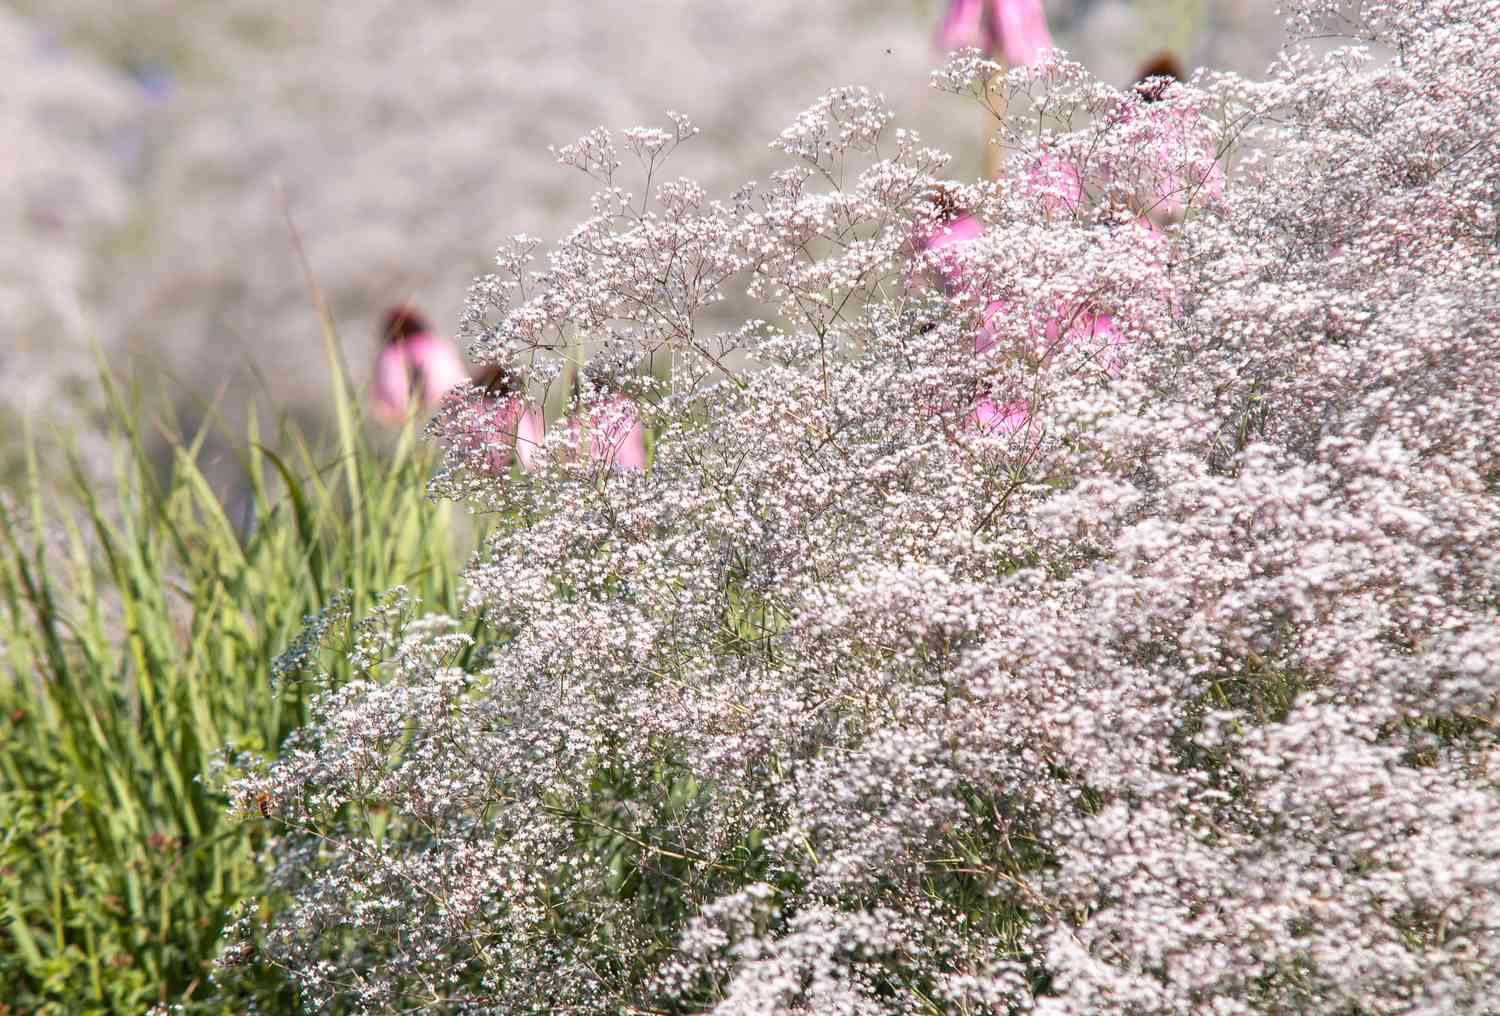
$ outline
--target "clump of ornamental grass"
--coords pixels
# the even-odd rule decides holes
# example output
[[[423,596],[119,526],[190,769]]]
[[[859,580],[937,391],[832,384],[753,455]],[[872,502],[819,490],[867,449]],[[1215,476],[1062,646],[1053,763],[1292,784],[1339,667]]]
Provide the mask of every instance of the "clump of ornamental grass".
[[[1008,170],[995,184],[943,180],[945,157],[893,125],[877,96],[842,88],[820,99],[775,141],[788,167],[720,201],[660,166],[692,125],[626,131],[623,145],[654,185],[632,192],[615,140],[600,130],[558,154],[599,181],[595,213],[533,267],[537,242],[520,237],[473,290],[466,318],[477,356],[540,386],[557,382],[582,344],[600,349],[589,376],[631,399],[656,439],[645,470],[585,462],[554,427],[524,476],[487,472],[456,401],[432,425],[449,450],[432,490],[513,519],[473,555],[461,609],[427,616],[399,597],[362,619],[353,639],[325,632],[357,617],[339,604],[284,657],[288,678],[310,683],[312,717],[273,762],[250,759],[231,789],[237,812],[269,827],[278,913],[244,918],[223,961],[284,974],[311,1011],[981,1013],[1423,1013],[1492,1011],[1500,998],[1500,788],[1496,787],[1500,572],[1498,171],[1489,155],[1500,118],[1500,10],[1489,0],[1304,1],[1290,18],[1297,39],[1263,82],[1214,75],[1120,92],[1058,56],[1008,73],[971,53],[951,60],[936,82],[997,109]],[[733,291],[760,303],[764,319],[707,334],[702,311]],[[673,362],[668,382],[645,377],[647,357]]]
[[[270,665],[280,649],[339,591],[361,612],[392,584],[404,583],[431,605],[456,604],[455,537],[449,509],[425,499],[421,483],[434,464],[409,427],[391,448],[378,452],[365,440],[333,357],[340,437],[328,447],[313,443],[290,425],[263,439],[252,416],[244,439],[240,497],[214,491],[198,465],[205,432],[184,436],[167,424],[157,437],[115,375],[100,371],[115,468],[102,477],[92,463],[48,461],[31,446],[26,482],[0,498],[0,1006],[0,1013],[140,1013],[156,1002],[194,1013],[282,1012],[293,1003],[287,986],[259,971],[210,991],[209,974],[229,908],[266,890],[258,859],[270,827],[228,821],[223,793],[199,779],[222,746],[270,752],[309,718],[300,687],[276,691]]]

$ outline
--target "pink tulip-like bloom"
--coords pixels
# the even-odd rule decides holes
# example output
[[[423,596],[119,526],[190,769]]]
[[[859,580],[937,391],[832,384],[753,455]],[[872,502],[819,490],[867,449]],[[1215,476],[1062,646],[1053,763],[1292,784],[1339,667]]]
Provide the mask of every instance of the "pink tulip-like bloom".
[[[991,51],[998,51],[1005,62],[1011,66],[1027,66],[1035,62],[1043,50],[1054,48],[1040,0],[992,0],[989,9],[997,42]]]
[[[413,411],[413,394],[417,396],[417,409],[430,409],[438,404],[447,392],[469,378],[455,349],[444,339],[432,332],[425,319],[409,308],[399,305],[386,313],[382,333],[386,342],[377,359],[371,395],[371,413],[382,422],[393,423],[404,421]]]
[[[1124,354],[1125,338],[1110,314],[1081,310],[1075,314],[1066,335],[1060,335],[1055,351],[1077,343],[1086,343],[1099,366],[1111,377],[1117,377],[1123,369],[1125,361]],[[1054,333],[1053,323],[1049,323],[1049,339]]]
[[[1038,344],[1037,352],[1048,359],[1075,345],[1083,344],[1101,367],[1112,377],[1118,376],[1124,365],[1123,348],[1126,340],[1109,313],[1097,313],[1075,305],[1061,308],[1045,325],[1042,342]]]
[[[1109,313],[1099,313],[1077,304],[1062,303],[1042,327],[1042,335],[1034,336],[1031,351],[1045,362],[1072,345],[1084,342],[1097,363],[1111,378],[1123,371],[1125,338]],[[941,191],[933,199],[942,213],[939,225],[918,230],[911,243],[918,254],[928,254],[950,297],[958,293],[963,286],[964,259],[954,255],[948,248],[956,248],[982,235],[985,227],[976,216],[948,204],[949,196]],[[1083,195],[1082,180],[1070,164],[1044,153],[1037,159],[1023,185],[1036,189],[1050,212],[1062,206],[1075,211]],[[986,395],[969,408],[964,427],[990,436],[1016,433],[1030,422],[1030,405],[1024,400],[1014,400],[998,405]],[[1012,305],[1002,298],[986,304],[974,339],[976,356],[985,356],[1000,345],[1004,320]],[[1160,234],[1147,220],[1140,223],[1144,241],[1160,242]]]
[[[1150,113],[1156,123],[1150,150],[1153,167],[1149,214],[1169,220],[1181,215],[1189,199],[1201,191],[1213,196],[1222,196],[1225,176],[1212,143],[1206,136],[1205,123],[1196,111],[1180,108],[1158,109]]]
[[[644,469],[646,462],[643,425],[635,406],[623,396],[616,396],[591,409],[588,415],[588,432],[587,437],[589,461],[606,467],[615,466],[628,469]],[[579,448],[582,442],[580,415],[576,412],[570,415],[568,425],[573,449]]]
[[[1027,66],[1035,62],[1042,52],[1053,47],[1040,0],[950,0],[948,11],[938,29],[936,44],[944,52],[966,47],[973,47],[998,57],[1011,67]]]

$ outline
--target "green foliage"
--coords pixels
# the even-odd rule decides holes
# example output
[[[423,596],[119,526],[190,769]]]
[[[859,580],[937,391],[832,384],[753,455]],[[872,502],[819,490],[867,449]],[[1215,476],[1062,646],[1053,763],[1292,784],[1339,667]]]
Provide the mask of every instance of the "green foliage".
[[[258,894],[262,881],[256,857],[270,831],[266,823],[230,820],[223,796],[200,779],[218,750],[271,752],[307,718],[301,685],[273,689],[271,662],[338,590],[348,589],[357,616],[384,589],[402,583],[430,609],[456,612],[456,542],[449,509],[426,500],[423,487],[433,465],[407,426],[390,450],[378,451],[366,440],[331,334],[327,334],[338,428],[333,447],[317,451],[297,429],[283,425],[273,452],[251,416],[243,454],[243,504],[215,493],[195,462],[204,437],[167,437],[170,466],[155,461],[130,404],[107,371],[102,377],[117,456],[109,483],[91,483],[76,459],[62,470],[29,455],[26,479],[16,498],[0,497],[0,1000],[0,1013],[138,1013],[155,1003],[180,1004],[189,1012],[242,1012],[255,1000],[267,1011],[292,1008],[286,989],[252,972],[217,994],[208,977],[228,909]]]

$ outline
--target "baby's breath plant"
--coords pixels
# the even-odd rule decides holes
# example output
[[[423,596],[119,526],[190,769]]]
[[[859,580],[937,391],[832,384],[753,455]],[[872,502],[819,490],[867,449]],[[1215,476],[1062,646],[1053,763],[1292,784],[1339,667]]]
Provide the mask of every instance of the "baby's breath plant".
[[[1263,82],[1216,75],[1120,93],[1059,56],[1009,73],[968,53],[935,78],[999,111],[1008,172],[994,184],[942,180],[945,162],[859,88],[829,92],[774,141],[787,168],[720,201],[660,166],[693,127],[590,135],[558,156],[599,182],[595,213],[533,267],[538,242],[519,237],[475,287],[465,315],[476,353],[540,387],[563,382],[579,348],[596,349],[580,399],[631,398],[655,436],[646,470],[589,464],[555,427],[528,475],[495,476],[465,437],[472,410],[455,401],[432,425],[449,450],[432,489],[511,519],[471,559],[462,610],[426,618],[392,600],[351,644],[323,640],[296,660],[303,679],[323,688],[280,759],[250,766],[230,790],[237,811],[273,825],[274,886],[288,903],[266,922],[249,913],[224,961],[283,972],[311,1011],[854,1013],[1450,1013],[1500,1010],[1500,788],[1496,788],[1500,510],[1497,232],[1500,8],[1493,0],[1302,0],[1290,15],[1297,40]],[[764,319],[710,334],[703,312],[730,292],[759,303]],[[673,364],[666,382],[642,369],[646,359]],[[326,681],[333,664],[356,668],[348,683]],[[471,638],[478,616],[500,635]]]

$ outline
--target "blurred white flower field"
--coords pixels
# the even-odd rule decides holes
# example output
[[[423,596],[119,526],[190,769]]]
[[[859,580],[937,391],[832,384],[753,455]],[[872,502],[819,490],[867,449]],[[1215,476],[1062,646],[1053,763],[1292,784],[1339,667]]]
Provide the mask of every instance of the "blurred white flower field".
[[[93,403],[93,342],[117,365],[152,379],[148,390],[194,417],[215,397],[233,420],[248,398],[322,422],[326,386],[315,314],[287,225],[293,221],[340,330],[354,376],[371,376],[380,316],[392,303],[413,302],[448,336],[458,325],[464,291],[501,239],[517,231],[557,238],[587,210],[586,182],[555,173],[548,147],[564,145],[597,124],[660,123],[667,108],[690,114],[704,132],[673,166],[720,195],[772,165],[765,143],[815,93],[854,82],[878,89],[934,143],[982,166],[983,123],[927,89],[939,5],[908,0],[700,2],[657,0],[635,4],[348,0],[317,4],[236,0],[15,0],[0,12],[7,159],[0,159],[0,214],[9,238],[0,254],[0,359],[7,410],[70,408],[68,422],[88,426],[77,410]],[[1122,85],[1155,49],[1173,45],[1186,61],[1257,72],[1280,41],[1280,24],[1256,2],[1058,0],[1047,6],[1058,42]]]

